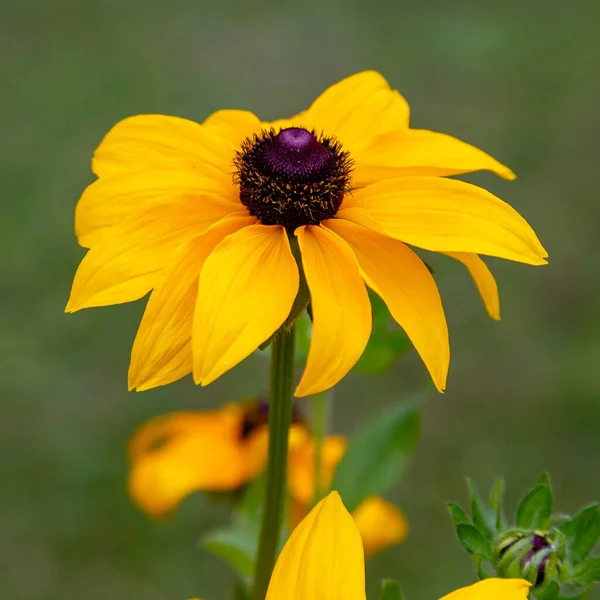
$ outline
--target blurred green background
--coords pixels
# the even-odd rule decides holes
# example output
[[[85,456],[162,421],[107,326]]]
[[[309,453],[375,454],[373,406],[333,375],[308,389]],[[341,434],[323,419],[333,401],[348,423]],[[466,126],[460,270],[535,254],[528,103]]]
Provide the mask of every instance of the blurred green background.
[[[90,157],[101,137],[118,119],[140,112],[166,113],[200,120],[219,107],[246,108],[268,119],[296,113],[332,82],[364,68],[379,69],[412,103],[413,125],[453,134],[487,150],[518,172],[517,182],[507,183],[484,173],[473,178],[510,202],[534,225],[552,258],[544,269],[490,261],[501,288],[503,322],[488,320],[467,273],[449,260],[436,264],[451,331],[452,363],[447,394],[432,396],[425,411],[422,447],[408,474],[390,495],[409,515],[413,532],[406,544],[381,556],[367,568],[371,593],[383,575],[399,577],[412,600],[432,600],[473,579],[470,563],[455,542],[443,502],[465,499],[464,476],[470,474],[485,488],[498,473],[509,478],[509,500],[514,500],[545,468],[552,472],[560,509],[569,511],[600,496],[600,286],[598,282],[600,206],[598,199],[600,59],[597,33],[600,7],[596,1],[378,1],[341,0],[290,4],[231,1],[4,0],[0,6],[0,164],[1,200],[0,389],[2,405],[0,463],[0,596],[17,600],[184,599],[194,594],[213,600],[231,598],[232,579],[226,567],[196,547],[196,536],[212,525],[227,521],[227,508],[199,495],[188,500],[171,523],[159,527],[134,510],[125,493],[125,445],[132,429],[149,416],[184,407],[206,408],[263,389],[267,364],[256,356],[205,390],[188,380],[139,395],[126,390],[128,355],[144,303],[63,315],[73,273],[83,254],[73,235],[73,209],[82,190],[91,180]],[[352,374],[336,389],[335,430],[348,434],[388,404],[406,396],[427,378],[414,351],[383,377]]]

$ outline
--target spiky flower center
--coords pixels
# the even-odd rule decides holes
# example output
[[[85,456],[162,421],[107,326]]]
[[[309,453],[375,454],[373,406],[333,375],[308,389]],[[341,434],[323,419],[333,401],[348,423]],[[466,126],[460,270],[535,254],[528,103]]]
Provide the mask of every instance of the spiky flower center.
[[[241,202],[265,225],[282,225],[291,231],[302,225],[315,225],[334,216],[339,208],[344,196],[350,189],[351,160],[349,153],[345,152],[337,140],[302,128],[292,127],[277,132],[272,129],[246,139],[233,160],[236,167],[235,182],[239,185]]]

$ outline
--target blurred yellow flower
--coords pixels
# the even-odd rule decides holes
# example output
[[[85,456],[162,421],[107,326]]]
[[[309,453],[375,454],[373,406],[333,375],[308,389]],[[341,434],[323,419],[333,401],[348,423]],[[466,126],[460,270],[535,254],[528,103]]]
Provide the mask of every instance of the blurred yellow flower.
[[[409,128],[409,108],[404,98],[375,71],[354,75],[326,89],[307,110],[290,119],[263,123],[249,111],[219,110],[200,124],[180,118],[158,115],[141,115],[122,120],[108,133],[95,152],[92,167],[98,179],[85,190],[76,208],[75,227],[80,245],[89,248],[75,275],[67,311],[134,301],[151,292],[133,347],[129,372],[129,389],[143,390],[172,382],[192,372],[196,384],[207,385],[244,359],[281,327],[289,315],[303,276],[310,291],[313,322],[312,340],[306,366],[295,395],[308,396],[334,386],[357,362],[369,339],[372,322],[366,285],[381,296],[418,351],[439,391],[445,387],[449,361],[448,331],[438,288],[427,268],[408,245],[449,255],[469,268],[492,318],[500,317],[496,284],[479,253],[534,265],[544,264],[547,255],[529,224],[507,204],[481,188],[446,176],[488,169],[507,179],[515,178],[511,170],[473,146],[441,133]]]
[[[362,543],[356,524],[344,506],[337,492],[332,492],[309,513],[294,531],[282,550],[271,577],[266,600],[333,600],[341,598],[345,600],[366,600],[365,589],[365,573]],[[441,600],[526,600],[531,583],[518,579],[488,579],[468,587],[460,589],[446,596]]]
[[[407,537],[409,528],[406,516],[399,508],[379,497],[374,496],[366,499],[354,510],[352,515],[362,538],[365,556],[367,560],[385,549],[401,543]],[[314,499],[315,493],[315,449],[314,440],[309,436],[300,437],[290,446],[288,468],[288,483],[292,499],[291,512],[292,527],[296,526],[304,518]],[[347,448],[346,437],[337,435],[327,437],[323,444],[320,489],[329,491],[336,468]]]
[[[133,434],[129,447],[129,457],[131,465],[128,481],[128,489],[133,502],[144,512],[154,519],[162,518],[174,510],[185,497],[196,491],[212,491],[223,492],[237,489],[255,478],[265,468],[267,457],[268,432],[266,407],[257,401],[237,404],[230,404],[219,410],[200,412],[177,412],[154,418],[141,425]]]

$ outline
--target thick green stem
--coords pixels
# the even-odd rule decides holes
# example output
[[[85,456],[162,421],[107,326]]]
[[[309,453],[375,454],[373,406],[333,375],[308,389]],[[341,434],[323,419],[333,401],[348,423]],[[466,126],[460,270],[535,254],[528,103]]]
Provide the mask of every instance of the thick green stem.
[[[290,330],[281,332],[274,340],[272,344],[269,405],[269,438],[268,459],[259,543],[255,569],[253,600],[264,600],[275,561],[280,541],[287,490],[287,462],[289,429],[292,417],[294,372],[294,331],[293,326]]]
[[[325,492],[322,483],[323,457],[323,451],[324,441],[327,434],[328,424],[328,392],[322,392],[313,396],[312,403],[312,430],[314,442],[314,490],[313,505],[317,504],[323,497]]]

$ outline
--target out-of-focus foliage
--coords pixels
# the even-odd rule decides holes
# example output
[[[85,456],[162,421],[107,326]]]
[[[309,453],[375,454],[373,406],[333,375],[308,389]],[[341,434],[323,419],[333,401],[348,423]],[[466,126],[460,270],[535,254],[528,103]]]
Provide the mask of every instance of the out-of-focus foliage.
[[[550,253],[550,265],[537,269],[490,260],[500,287],[503,320],[498,324],[487,318],[469,276],[450,260],[430,258],[448,315],[452,347],[452,365],[446,393],[429,401],[423,413],[421,446],[415,460],[390,498],[407,511],[412,532],[408,541],[368,565],[369,597],[376,597],[381,577],[398,578],[410,600],[431,600],[472,580],[472,565],[458,547],[443,502],[460,496],[465,473],[487,487],[499,473],[510,477],[511,490],[524,489],[542,470],[550,470],[564,510],[571,512],[600,495],[599,402],[600,255],[597,251],[600,205],[597,192],[600,5],[593,0],[466,1],[331,0],[295,3],[87,0],[4,0],[0,5],[0,178],[2,191],[0,305],[0,389],[3,413],[0,428],[1,521],[0,590],[14,600],[114,600],[204,597],[213,600],[230,599],[233,582],[226,567],[197,546],[196,537],[228,520],[228,506],[199,495],[189,499],[169,525],[153,525],[130,504],[125,489],[127,439],[136,425],[154,415],[181,408],[208,407],[264,390],[269,365],[256,356],[208,389],[197,389],[189,379],[167,388],[136,394],[125,391],[128,356],[144,303],[62,315],[74,271],[83,253],[73,237],[73,208],[82,189],[91,181],[90,158],[95,145],[117,120],[136,113],[158,112],[200,119],[222,107],[249,108],[268,119],[296,113],[336,79],[365,68],[379,69],[411,102],[414,126],[451,133],[484,149],[513,168],[520,178],[510,184],[483,173],[471,178],[509,201],[531,222]],[[412,351],[381,376],[354,373],[337,388],[333,430],[351,434],[388,405],[422,384],[428,375]]]

